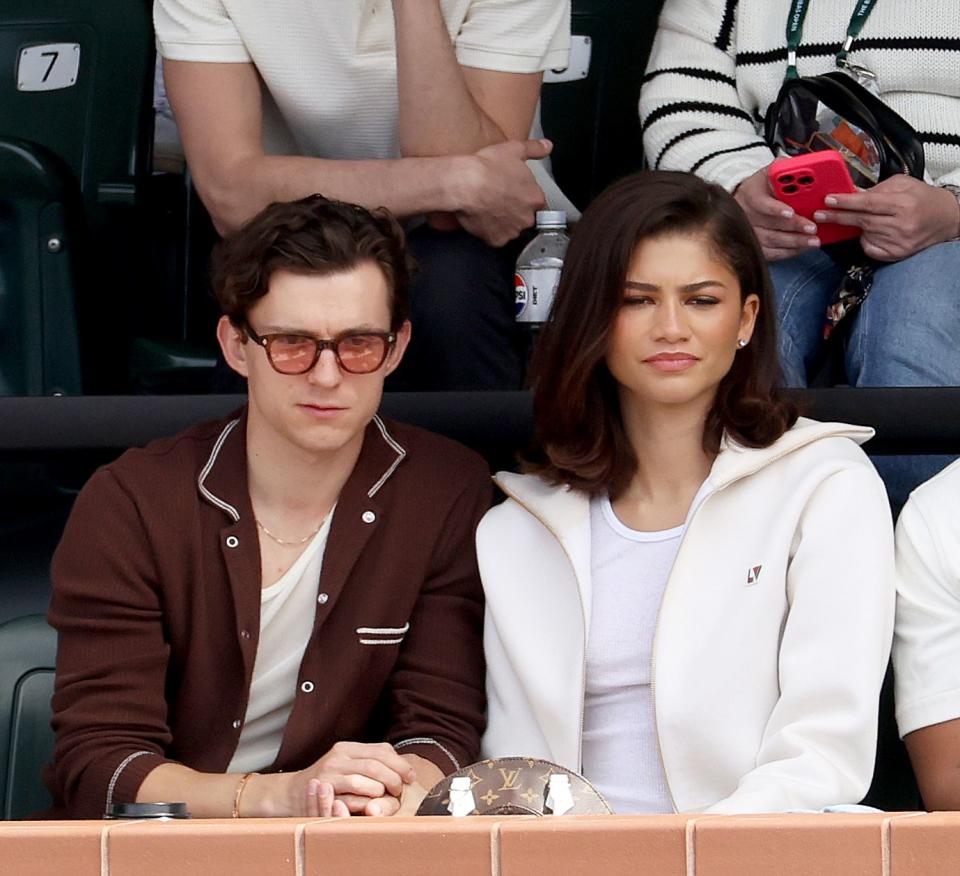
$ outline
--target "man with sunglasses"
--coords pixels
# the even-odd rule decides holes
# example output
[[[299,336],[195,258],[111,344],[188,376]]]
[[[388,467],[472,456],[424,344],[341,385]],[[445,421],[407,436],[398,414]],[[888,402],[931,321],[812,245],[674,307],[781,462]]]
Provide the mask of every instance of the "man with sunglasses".
[[[115,803],[184,800],[195,817],[409,813],[435,780],[476,758],[483,719],[482,601],[472,535],[490,499],[489,474],[481,458],[448,440],[377,416],[384,379],[399,363],[411,335],[405,302],[409,268],[402,232],[391,216],[314,196],[291,204],[273,204],[221,244],[214,258],[214,290],[224,314],[216,329],[225,360],[248,381],[249,404],[238,414],[127,453],[95,473],[78,498],[53,562],[50,621],[60,635],[54,704],[56,750],[46,777],[58,816],[98,818]]]

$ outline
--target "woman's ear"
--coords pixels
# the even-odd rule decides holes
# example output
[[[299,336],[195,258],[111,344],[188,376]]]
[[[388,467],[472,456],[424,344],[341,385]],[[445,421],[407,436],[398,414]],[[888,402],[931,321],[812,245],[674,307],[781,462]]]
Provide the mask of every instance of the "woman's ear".
[[[758,294],[752,293],[746,296],[743,302],[740,321],[740,327],[738,335],[740,339],[749,342],[754,331],[757,317],[759,310],[760,300]]]
[[[248,377],[248,366],[246,360],[246,353],[249,348],[246,337],[241,329],[236,326],[225,314],[219,320],[217,326],[217,339],[227,365],[233,370],[244,377]]]

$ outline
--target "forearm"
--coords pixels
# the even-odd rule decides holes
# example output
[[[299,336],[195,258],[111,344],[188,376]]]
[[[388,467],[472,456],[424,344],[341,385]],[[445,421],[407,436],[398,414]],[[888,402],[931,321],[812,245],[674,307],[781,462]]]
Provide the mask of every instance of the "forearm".
[[[295,200],[316,193],[332,198],[371,207],[385,207],[401,217],[436,211],[456,212],[470,201],[466,191],[473,176],[471,156],[377,160],[332,160],[295,156],[272,156],[259,154],[203,170],[195,170],[195,180],[199,192],[221,235],[234,230],[272,202]]]
[[[396,36],[397,78],[399,101],[399,136],[402,155],[411,156],[431,156],[472,153],[484,147],[507,139],[505,131],[481,109],[470,90],[462,68],[458,62],[437,0],[393,0]]]
[[[232,773],[202,773],[177,763],[166,763],[155,768],[144,779],[137,794],[136,802],[184,802],[193,818],[230,818],[233,814],[238,790],[244,774]],[[283,775],[254,773],[245,781],[240,797],[238,811],[242,817],[269,817],[295,814],[281,804]]]

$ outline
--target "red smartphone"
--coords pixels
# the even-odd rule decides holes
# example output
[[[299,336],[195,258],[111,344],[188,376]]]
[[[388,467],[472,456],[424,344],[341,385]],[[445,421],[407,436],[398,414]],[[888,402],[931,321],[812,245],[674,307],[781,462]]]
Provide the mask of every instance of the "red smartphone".
[[[793,208],[797,214],[813,221],[814,211],[825,209],[824,199],[828,194],[853,193],[857,191],[845,162],[840,153],[834,150],[827,150],[775,160],[768,167],[768,176],[774,196],[783,203]],[[858,237],[862,233],[859,227],[828,223],[817,223],[817,235],[824,245]]]

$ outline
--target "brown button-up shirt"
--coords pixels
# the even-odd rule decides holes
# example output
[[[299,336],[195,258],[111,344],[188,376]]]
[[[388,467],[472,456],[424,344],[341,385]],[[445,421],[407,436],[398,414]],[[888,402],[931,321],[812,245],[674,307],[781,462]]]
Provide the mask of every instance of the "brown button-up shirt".
[[[48,618],[59,634],[53,725],[57,735],[54,759],[45,776],[55,801],[51,815],[100,818],[110,803],[134,801],[143,778],[159,764],[173,760],[203,772],[225,772],[243,728],[258,641],[261,582],[259,544],[247,484],[245,413],[233,419],[202,425],[127,453],[94,474],[78,498],[52,563],[53,593]],[[375,418],[367,428],[358,462],[342,490],[334,514],[319,581],[314,629],[301,661],[294,703],[272,771],[305,769],[339,740],[390,741],[400,752],[421,754],[446,773],[477,758],[484,721],[483,611],[473,533],[490,500],[489,473],[482,459],[464,447],[420,429]]]

